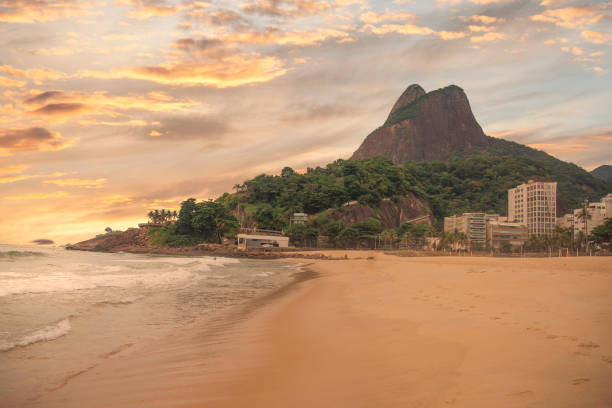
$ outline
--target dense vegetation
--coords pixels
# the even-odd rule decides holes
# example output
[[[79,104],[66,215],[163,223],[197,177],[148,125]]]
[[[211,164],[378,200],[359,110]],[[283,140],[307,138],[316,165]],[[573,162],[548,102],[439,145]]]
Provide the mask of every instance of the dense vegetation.
[[[612,190],[612,184],[594,177],[584,169],[572,163],[565,162],[554,157],[543,151],[534,149],[524,145],[498,138],[488,137],[489,146],[474,148],[469,151],[459,153],[458,157],[491,157],[526,160],[535,167],[533,173],[525,172],[526,177],[546,180],[557,181],[559,197],[559,209],[561,213],[566,213],[571,209],[580,207],[584,200],[597,201],[604,195]],[[522,182],[527,181],[525,178]]]
[[[210,242],[221,243],[224,236],[234,231],[238,226],[237,220],[230,212],[228,208],[218,202],[208,201],[204,201],[197,203],[195,199],[191,198],[183,201],[175,223],[167,222],[163,227],[154,229],[152,231],[153,242],[158,245],[173,247],[179,247],[198,244],[204,242]]]
[[[482,212],[507,214],[507,190],[530,179],[558,181],[561,211],[577,208],[584,199],[596,200],[612,189],[606,182],[596,179],[579,167],[556,159],[543,152],[500,139],[488,138],[492,147],[464,152],[447,162],[407,162],[401,166],[396,166],[387,158],[377,157],[360,160],[338,160],[323,167],[309,168],[301,174],[286,166],[279,175],[261,175],[235,186],[235,193],[225,193],[215,201],[197,202],[193,198],[183,202],[175,224],[170,223],[154,232],[154,242],[165,246],[180,246],[203,242],[221,242],[224,236],[233,236],[238,225],[251,228],[282,230],[291,237],[293,244],[314,245],[319,235],[325,235],[332,246],[354,246],[365,240],[403,241],[418,246],[424,242],[426,235],[439,234],[444,216],[466,212]],[[386,230],[379,219],[370,218],[348,225],[328,216],[328,209],[343,208],[347,203],[354,202],[377,209],[384,198],[397,202],[410,193],[428,203],[437,221],[433,227],[404,224]],[[290,225],[291,214],[302,212],[312,215],[310,225]],[[461,243],[462,236],[444,237],[443,243]],[[530,246],[534,248],[545,244],[531,240]]]

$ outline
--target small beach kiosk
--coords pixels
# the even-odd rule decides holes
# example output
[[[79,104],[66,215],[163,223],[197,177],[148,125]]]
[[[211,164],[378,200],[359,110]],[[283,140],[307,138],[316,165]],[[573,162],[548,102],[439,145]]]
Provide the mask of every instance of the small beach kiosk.
[[[241,229],[239,234],[237,236],[237,247],[242,250],[260,248],[271,248],[276,247],[281,248],[285,248],[289,246],[289,237],[283,236],[282,232],[278,231],[255,229]]]

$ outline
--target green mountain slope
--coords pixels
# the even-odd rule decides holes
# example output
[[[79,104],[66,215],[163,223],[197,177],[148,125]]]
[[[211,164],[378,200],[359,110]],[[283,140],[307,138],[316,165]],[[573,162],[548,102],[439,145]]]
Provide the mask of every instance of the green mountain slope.
[[[572,163],[565,162],[554,157],[541,150],[537,150],[521,144],[493,137],[487,137],[489,146],[472,148],[471,150],[458,153],[458,157],[493,157],[508,159],[512,158],[523,160],[528,167],[519,173],[525,178],[519,182],[525,182],[529,179],[552,181],[558,182],[558,210],[559,214],[565,213],[571,209],[579,207],[584,200],[596,201],[606,194],[612,191],[612,184],[597,178],[582,168]]]
[[[599,179],[603,180],[607,182],[612,183],[612,166],[610,165],[602,165],[595,169],[590,172],[593,176]]]

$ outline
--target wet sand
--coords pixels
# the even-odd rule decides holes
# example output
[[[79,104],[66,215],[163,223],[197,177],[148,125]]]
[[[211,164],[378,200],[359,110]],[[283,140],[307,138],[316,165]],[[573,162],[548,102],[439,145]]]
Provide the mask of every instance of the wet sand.
[[[66,379],[64,384],[26,405],[40,407],[498,407],[612,407],[612,258],[503,259],[458,257],[426,258],[402,258],[377,254],[372,260],[315,261],[308,267],[319,276],[292,286],[279,293],[187,330],[181,330],[163,341],[119,349],[97,366]],[[370,257],[373,253],[350,253],[351,257]]]

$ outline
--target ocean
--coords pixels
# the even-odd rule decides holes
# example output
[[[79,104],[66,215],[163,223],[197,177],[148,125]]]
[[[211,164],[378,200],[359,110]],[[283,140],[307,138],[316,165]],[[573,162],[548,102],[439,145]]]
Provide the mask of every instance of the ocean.
[[[61,248],[0,245],[0,399],[3,407],[20,406],[64,385],[71,377],[103,362],[105,358],[139,343],[157,339],[195,325],[200,321],[230,307],[273,291],[289,283],[297,269],[294,265],[279,261],[242,260],[224,258],[159,256],[121,253],[116,254],[70,251]]]

